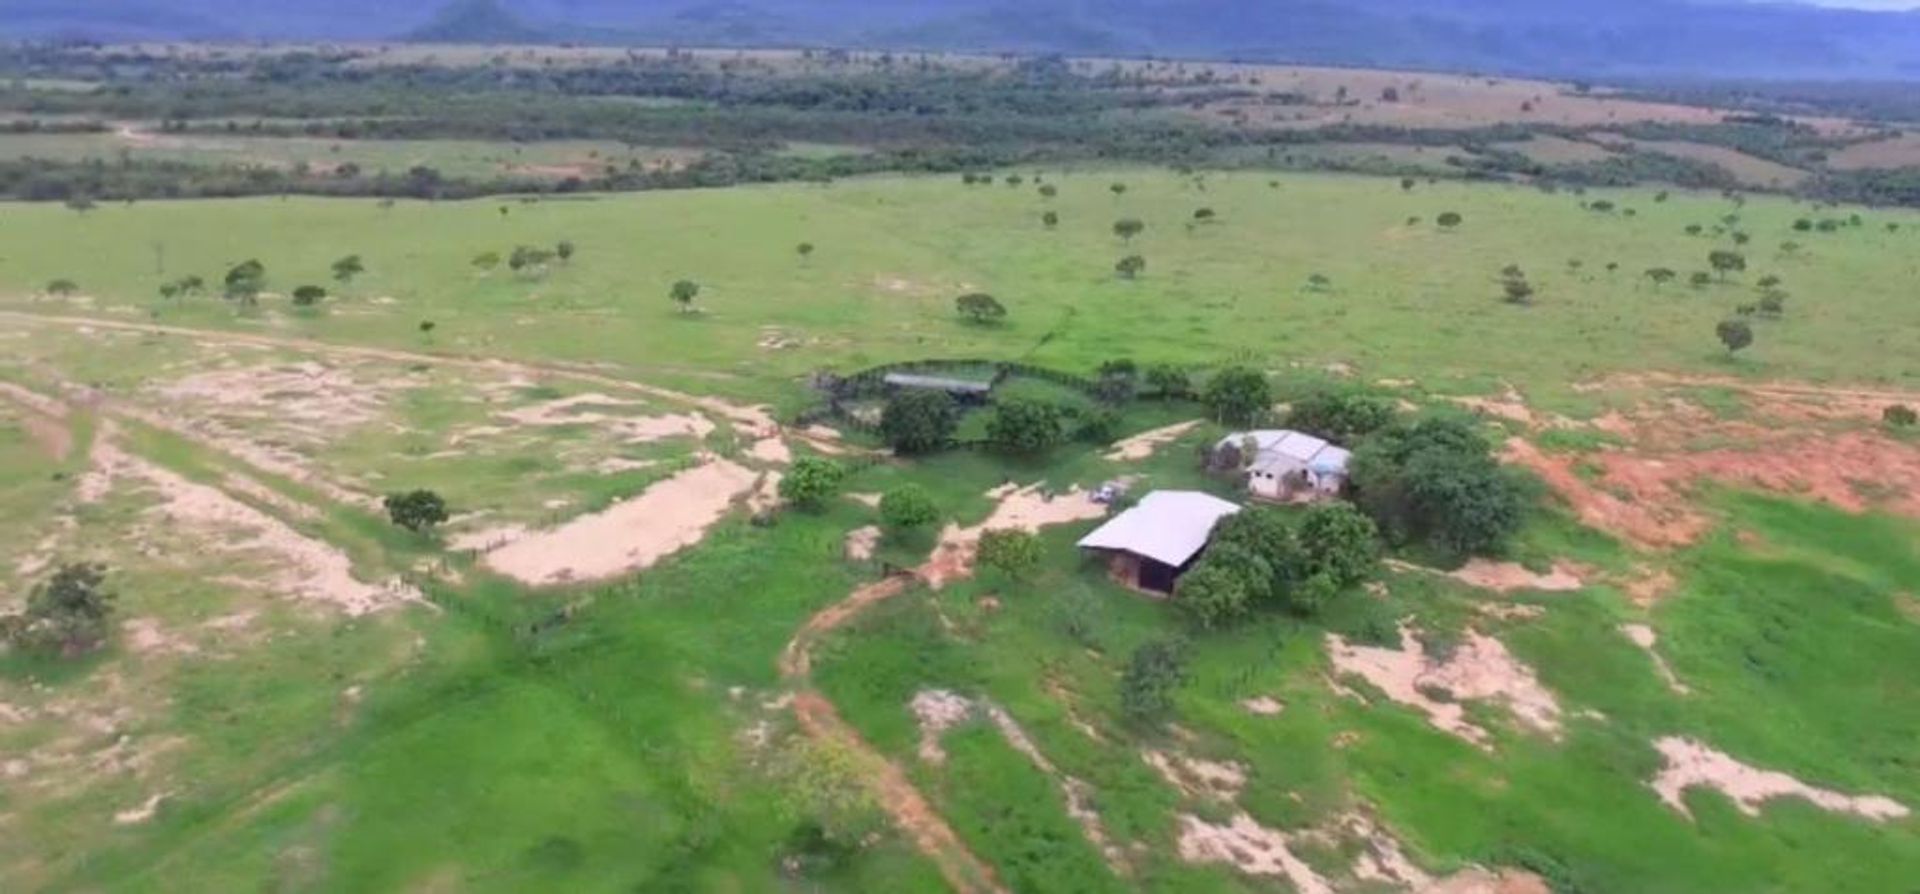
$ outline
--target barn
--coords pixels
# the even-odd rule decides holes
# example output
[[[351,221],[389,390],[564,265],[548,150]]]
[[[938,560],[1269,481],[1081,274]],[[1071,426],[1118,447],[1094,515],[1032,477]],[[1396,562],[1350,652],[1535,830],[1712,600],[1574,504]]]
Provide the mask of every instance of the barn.
[[[1180,576],[1193,566],[1205,549],[1217,522],[1240,511],[1238,505],[1203,493],[1184,491],[1156,491],[1145,496],[1139,503],[1079,541],[1078,546],[1089,554],[1105,557],[1113,579],[1122,585],[1156,596],[1171,595]]]

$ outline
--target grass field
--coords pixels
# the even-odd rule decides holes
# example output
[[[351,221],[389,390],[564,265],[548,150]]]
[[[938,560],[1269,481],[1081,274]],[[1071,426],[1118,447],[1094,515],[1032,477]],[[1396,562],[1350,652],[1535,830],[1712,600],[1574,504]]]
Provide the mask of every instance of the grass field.
[[[249,136],[243,130],[232,135],[166,134],[130,128],[113,133],[0,135],[0,159],[36,158],[69,161],[160,161],[207,165],[234,165],[289,169],[304,166],[318,176],[325,176],[349,164],[371,173],[386,172],[398,177],[419,166],[432,167],[448,177],[483,179],[511,176],[545,179],[597,176],[611,166],[622,169],[684,163],[699,157],[698,151],[633,147],[610,141],[549,141],[520,145],[458,140],[351,140]]]
[[[950,864],[886,820],[875,761],[888,761],[1000,884],[1019,891],[1410,890],[1473,868],[1531,874],[1557,892],[1894,891],[1920,875],[1920,828],[1911,816],[1872,821],[1788,795],[1741,806],[1703,782],[1662,803],[1660,739],[1682,738],[1818,788],[1919,806],[1920,664],[1920,443],[1878,425],[1881,406],[1920,393],[1920,308],[1909,295],[1920,216],[1875,210],[1833,233],[1794,231],[1797,217],[1848,217],[1778,199],[1416,183],[1354,177],[1071,169],[980,187],[942,177],[458,204],[290,199],[6,209],[0,233],[0,606],[18,601],[54,560],[106,560],[122,595],[114,645],[77,662],[0,654],[0,889],[936,891]],[[1110,480],[1233,494],[1191,459],[1221,428],[1202,424],[1140,461],[1077,444],[1028,461],[964,451],[919,461],[857,459],[862,442],[769,427],[745,403],[804,408],[809,374],[926,357],[1014,359],[1083,374],[1112,358],[1269,369],[1283,396],[1335,382],[1436,411],[1472,396],[1490,435],[1543,451],[1510,453],[1549,485],[1509,558],[1529,584],[1504,592],[1416,566],[1392,566],[1313,623],[1273,616],[1229,633],[1190,634],[1173,608],[1121,590],[1071,548],[1094,520],[1047,526],[1045,564],[1029,581],[985,571],[937,590],[916,584],[820,630],[803,672],[790,668],[798,633],[892,567],[925,562],[937,535],[885,535],[871,559],[849,558],[849,534],[878,523],[875,508],[850,498],[764,516],[750,495],[797,454],[836,454],[854,466],[850,494],[921,484],[957,526],[982,524],[1002,483],[1037,484],[1061,500]],[[748,481],[678,548],[607,578],[542,588],[515,582],[471,536],[529,537],[658,497],[687,471],[738,464]],[[1390,648],[1404,619],[1437,663],[1500,649],[1485,675],[1536,687],[1446,697],[1486,747],[1439,728],[1417,703],[1336,661],[1336,643]],[[1136,645],[1189,634],[1193,661],[1171,725],[1142,728],[1123,719],[1117,679]],[[164,301],[157,286],[255,258],[268,268],[268,293],[252,308],[206,294]],[[416,537],[385,524],[377,497],[412,486],[444,492],[457,515],[442,537]],[[1771,273],[1792,294],[1780,319],[1755,318],[1756,345],[1730,358],[1712,332]],[[1299,865],[1256,872],[1196,843],[1234,828],[1277,837]],[[929,761],[915,699],[933,690],[976,704]],[[481,270],[474,256],[567,240],[579,253],[537,271]],[[1197,405],[1141,401],[1126,410],[1126,434],[1198,418]],[[1714,249],[1740,249],[1748,268],[1695,289],[1683,281]],[[990,291],[1011,310],[998,327],[963,323],[953,298]],[[1499,277],[1517,263],[1539,291],[1531,307],[1501,302]],[[819,695],[872,750],[817,731]],[[312,282],[336,291],[317,309],[294,308],[283,295]],[[1529,723],[1514,692],[1550,701],[1551,730]],[[368,273],[338,286],[328,265],[361,254]],[[1137,251],[1150,265],[1137,282],[1116,277],[1113,262]],[[690,314],[667,299],[683,277],[702,285]],[[857,847],[820,846],[826,828],[858,828]],[[1123,216],[1148,225],[1130,245],[1111,232]],[[1061,397],[1060,387],[1022,379],[1011,392]],[[555,535],[556,550],[625,549]],[[1673,267],[1682,281],[1653,286],[1648,267]],[[1657,631],[1657,646],[1638,646],[1622,625]]]

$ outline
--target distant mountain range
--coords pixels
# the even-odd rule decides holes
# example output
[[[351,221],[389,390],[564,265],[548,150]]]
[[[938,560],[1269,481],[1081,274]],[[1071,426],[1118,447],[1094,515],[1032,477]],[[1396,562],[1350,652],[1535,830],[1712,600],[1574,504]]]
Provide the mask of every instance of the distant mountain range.
[[[369,40],[401,38],[437,42],[559,42],[728,46],[830,46],[911,50],[975,50],[1174,56],[1601,77],[1608,76],[1920,80],[1920,13],[1871,12],[1782,3],[1694,0],[886,0],[456,0],[442,9],[378,0],[0,0],[0,38]]]

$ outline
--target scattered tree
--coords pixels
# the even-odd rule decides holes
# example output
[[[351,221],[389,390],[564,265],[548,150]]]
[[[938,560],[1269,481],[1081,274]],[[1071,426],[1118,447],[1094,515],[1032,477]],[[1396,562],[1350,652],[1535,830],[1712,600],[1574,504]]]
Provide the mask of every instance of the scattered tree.
[[[1703,289],[1712,284],[1713,279],[1712,275],[1704,271],[1695,271],[1689,275],[1689,284],[1692,288],[1699,289]]]
[[[944,391],[915,389],[903,391],[890,399],[883,410],[880,425],[880,436],[898,453],[905,455],[924,454],[944,448],[949,442],[958,422],[959,415],[952,397]]]
[[[983,293],[969,293],[956,298],[956,310],[975,324],[990,324],[1002,321],[1008,314],[1007,309],[991,295]]]
[[[310,307],[316,305],[327,297],[327,289],[316,285],[303,285],[296,288],[292,294],[292,301],[294,305],[302,307]]]
[[[1142,221],[1132,218],[1127,218],[1116,221],[1113,226],[1113,232],[1125,241],[1129,242],[1145,230],[1145,225]]]
[[[391,494],[384,499],[384,506],[392,523],[411,532],[418,533],[428,530],[447,521],[450,517],[446,503],[441,496],[430,490],[419,489],[408,492]]]
[[[1122,278],[1130,280],[1137,279],[1145,270],[1147,266],[1146,260],[1142,255],[1135,254],[1126,256],[1118,261],[1115,266],[1115,270]]]
[[[1307,290],[1317,292],[1325,292],[1330,290],[1332,286],[1332,280],[1324,274],[1318,273],[1312,273],[1307,279],[1306,286]]]
[[[1913,427],[1920,422],[1920,412],[1909,406],[1902,404],[1894,404],[1884,408],[1882,416],[1883,422],[1891,428],[1904,429]]]
[[[916,484],[906,484],[886,492],[882,497],[879,508],[882,519],[888,528],[898,531],[917,529],[931,525],[939,519],[938,507],[926,489]]]
[[[700,285],[694,281],[683,279],[674,283],[670,288],[669,297],[680,309],[682,313],[690,313],[693,309],[693,303],[701,291]]]
[[[545,248],[524,245],[515,247],[508,258],[507,264],[514,273],[530,276],[537,276],[554,257],[554,252]]]
[[[980,536],[977,551],[977,563],[996,570],[1010,578],[1025,579],[1040,565],[1043,558],[1043,548],[1037,536],[1029,531],[1015,528],[985,530]]]
[[[1210,378],[1202,398],[1216,420],[1224,424],[1240,426],[1251,425],[1267,412],[1273,403],[1270,386],[1264,374],[1256,370],[1244,367],[1233,367],[1220,371]]]
[[[471,261],[472,266],[485,272],[490,272],[498,267],[502,261],[501,255],[495,251],[486,251],[478,254]]]
[[[1109,191],[1117,198],[1125,194],[1128,188],[1125,183],[1115,182],[1109,186]]]
[[[565,264],[569,263],[576,253],[576,246],[571,240],[561,240],[555,246],[553,250],[554,255],[561,263]]]
[[[1720,279],[1724,282],[1729,272],[1744,271],[1747,265],[1745,257],[1741,253],[1724,249],[1718,249],[1710,252],[1708,258],[1710,266],[1719,274]]]
[[[1753,343],[1754,337],[1750,324],[1743,319],[1729,318],[1718,323],[1715,330],[1718,338],[1730,355],[1748,347]]]
[[[1371,574],[1379,558],[1379,541],[1377,525],[1370,519],[1348,503],[1330,503],[1308,509],[1297,530],[1299,545],[1306,558],[1306,577],[1324,576],[1341,589],[1357,584]]]
[[[815,457],[804,457],[794,462],[788,472],[780,481],[778,491],[781,497],[794,506],[809,510],[817,509],[838,492],[846,476],[846,471],[841,465],[833,461]]]
[[[332,276],[338,282],[344,285],[351,283],[353,279],[364,273],[366,269],[361,257],[357,255],[349,255],[336,260],[331,266]]]
[[[225,295],[230,300],[234,300],[244,305],[252,305],[257,303],[259,294],[265,289],[266,268],[257,260],[248,260],[237,265],[230,269],[223,280]]]
[[[79,286],[74,280],[63,278],[59,278],[51,281],[46,285],[45,290],[48,294],[64,297],[71,296],[79,292]]]
[[[1044,226],[1049,229],[1055,228],[1059,225],[1060,219],[1059,214],[1051,209],[1042,213],[1041,218]]]
[[[1043,184],[1038,188],[1038,192],[1043,198],[1052,199],[1058,195],[1058,188],[1052,184]]]
[[[803,262],[807,261],[815,253],[815,246],[810,242],[801,242],[796,247],[796,252]]]
[[[1217,214],[1214,209],[1207,207],[1203,207],[1195,210],[1193,214],[1193,221],[1202,223],[1217,220]]]
[[[1463,223],[1463,219],[1462,215],[1456,212],[1448,211],[1440,214],[1436,219],[1436,223],[1444,229],[1451,230],[1459,226]]]

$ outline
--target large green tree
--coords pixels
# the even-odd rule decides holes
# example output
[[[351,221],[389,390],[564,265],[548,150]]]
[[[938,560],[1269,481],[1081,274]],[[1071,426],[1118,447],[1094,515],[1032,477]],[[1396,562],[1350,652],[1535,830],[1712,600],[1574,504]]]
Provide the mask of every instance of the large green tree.
[[[1201,398],[1216,420],[1226,425],[1244,426],[1253,424],[1269,411],[1273,403],[1270,385],[1265,375],[1257,370],[1245,367],[1231,367],[1218,372],[1209,379]]]
[[[997,450],[1008,453],[1033,455],[1047,451],[1063,443],[1066,436],[1064,412],[1058,406],[1042,400],[1020,397],[1006,398],[996,404],[987,425],[988,438]]]
[[[846,471],[839,463],[816,457],[804,457],[795,461],[780,482],[778,488],[780,496],[789,503],[797,507],[810,510],[819,508],[829,499],[838,493],[846,477]]]
[[[880,423],[880,436],[898,453],[907,455],[928,453],[944,448],[950,441],[959,419],[958,409],[952,397],[944,391],[925,389],[904,390],[890,398],[883,411]]]

